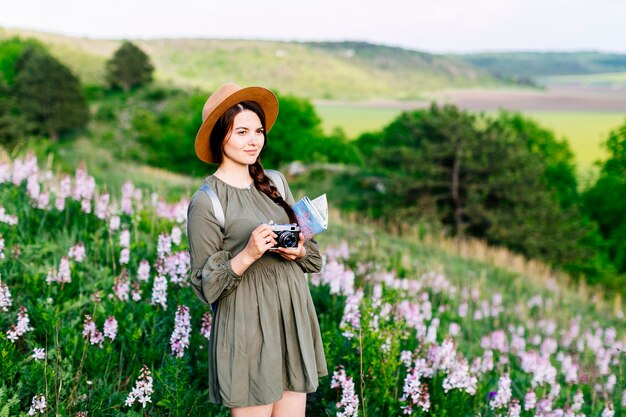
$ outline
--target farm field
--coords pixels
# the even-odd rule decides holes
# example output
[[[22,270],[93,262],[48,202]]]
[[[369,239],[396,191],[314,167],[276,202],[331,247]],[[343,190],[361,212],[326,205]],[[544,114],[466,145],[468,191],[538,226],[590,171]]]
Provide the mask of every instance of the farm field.
[[[496,112],[498,108],[506,108],[518,111],[534,119],[543,126],[553,131],[559,139],[566,138],[569,142],[576,159],[579,172],[584,173],[593,168],[593,163],[606,155],[601,145],[606,139],[609,132],[626,122],[626,94],[619,94],[615,91],[592,91],[587,89],[557,88],[544,93],[537,91],[471,91],[443,92],[431,97],[436,101],[453,103],[464,109],[492,113]],[[429,102],[425,100],[408,102],[371,102],[357,103],[322,101],[316,101],[315,105],[325,131],[329,132],[340,126],[349,138],[354,138],[365,132],[379,130],[388,124],[402,111],[427,107]]]

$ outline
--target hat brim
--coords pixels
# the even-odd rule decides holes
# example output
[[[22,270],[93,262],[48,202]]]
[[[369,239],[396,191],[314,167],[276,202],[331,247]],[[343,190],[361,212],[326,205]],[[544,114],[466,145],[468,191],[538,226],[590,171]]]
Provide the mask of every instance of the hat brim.
[[[216,163],[215,159],[210,148],[210,135],[215,124],[225,111],[237,104],[244,101],[253,101],[259,104],[265,114],[266,121],[265,132],[267,134],[276,121],[278,113],[278,102],[277,98],[273,92],[263,87],[252,86],[240,89],[224,99],[207,117],[203,122],[197,134],[195,141],[195,151],[200,160],[207,163]]]

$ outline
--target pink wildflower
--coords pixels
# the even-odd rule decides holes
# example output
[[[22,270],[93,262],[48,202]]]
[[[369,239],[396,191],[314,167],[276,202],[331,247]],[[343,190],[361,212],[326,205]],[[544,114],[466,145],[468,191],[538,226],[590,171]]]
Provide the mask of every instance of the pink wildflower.
[[[130,233],[128,229],[123,229],[120,234],[119,241],[120,246],[123,248],[129,248],[130,246]]]
[[[153,285],[151,304],[154,305],[160,305],[163,309],[167,309],[167,279],[162,275],[160,275],[155,278]]]
[[[71,281],[71,272],[69,260],[66,256],[62,257],[59,266],[59,270],[57,278],[57,281],[61,283],[70,283]]]
[[[28,415],[31,416],[37,415],[44,412],[46,408],[46,401],[45,397],[41,394],[38,394],[34,397],[33,397],[31,406],[28,412]]]
[[[141,298],[142,292],[140,287],[139,282],[135,281],[132,284],[131,296],[132,300],[136,302],[141,300]]]
[[[0,221],[9,225],[17,225],[18,221],[18,217],[14,215],[12,215],[6,214],[5,209],[4,207],[0,206]]]
[[[419,366],[414,367],[412,370],[410,367],[404,382],[403,391],[403,395],[400,399],[400,401],[405,402],[409,401],[407,405],[402,407],[404,410],[404,414],[413,414],[413,406],[421,407],[424,412],[430,411],[430,403],[428,389],[426,383],[420,384],[420,379],[423,375]]]
[[[172,243],[177,246],[180,245],[182,238],[182,232],[180,228],[181,227],[175,226],[172,228],[171,235]]]
[[[97,196],[95,204],[94,213],[98,219],[104,220],[108,217],[109,211],[110,195],[107,193]]]
[[[84,243],[80,242],[75,245],[69,249],[68,253],[68,257],[75,260],[76,262],[80,263],[84,260],[85,254],[85,248]]]
[[[46,356],[44,348],[35,348],[34,347],[32,356],[35,361],[44,360]]]
[[[7,332],[8,339],[14,342],[22,336],[27,332],[33,329],[29,326],[30,320],[27,313],[27,309],[23,306],[19,308],[17,320],[17,326],[12,324],[12,329]]]
[[[126,399],[124,404],[128,407],[132,406],[135,402],[139,402],[145,409],[147,402],[152,402],[151,397],[153,393],[153,380],[151,376],[150,371],[145,364],[143,365],[140,376],[137,380],[133,389]]]
[[[105,321],[104,326],[104,336],[109,338],[111,341],[115,340],[117,335],[118,329],[118,323],[114,316],[111,316]]]
[[[492,410],[502,408],[507,406],[511,400],[512,395],[511,388],[511,380],[509,374],[504,374],[499,380],[498,385],[498,389],[494,397],[490,401],[489,405]]]
[[[185,305],[179,305],[175,315],[175,327],[171,336],[170,340],[172,352],[173,355],[179,358],[183,357],[185,349],[189,346],[189,339],[191,328],[189,310]]]
[[[526,394],[524,400],[524,410],[530,410],[535,408],[536,406],[537,398],[536,394],[533,390],[529,390]]]
[[[141,281],[148,281],[150,274],[150,265],[148,261],[144,259],[140,263],[137,273],[137,278]]]
[[[476,376],[470,374],[467,360],[463,358],[455,363],[450,372],[443,381],[442,386],[446,393],[452,389],[460,389],[465,390],[468,394],[473,395],[476,393],[477,385],[477,380]]]
[[[171,237],[166,233],[161,233],[158,238],[157,249],[157,253],[158,257],[163,258],[171,253]]]
[[[120,253],[119,261],[120,265],[127,265],[129,261],[130,257],[130,250],[127,248],[122,248],[121,252]]]
[[[9,310],[8,308],[12,306],[11,294],[8,286],[0,279],[0,310],[5,311],[3,312],[8,312]]]
[[[203,314],[201,327],[200,332],[207,340],[210,339],[211,330],[212,324],[212,318],[211,313],[208,311]]]
[[[134,212],[132,204],[132,198],[135,188],[132,182],[127,181],[122,185],[122,190],[121,209],[123,213],[130,215]]]
[[[363,297],[363,289],[358,289],[355,294],[348,296],[346,302],[342,319],[340,325],[340,329],[343,330],[342,335],[348,339],[350,339],[356,336],[361,327],[360,319],[361,315],[359,309],[359,305]]]
[[[613,404],[612,402],[608,402],[602,412],[601,417],[614,417],[615,413]]]
[[[358,396],[355,392],[355,386],[351,377],[347,376],[343,369],[334,372],[331,381],[330,388],[341,388],[342,392],[342,399],[335,405],[339,409],[344,409],[341,411],[337,412],[337,417],[358,417]]]
[[[520,417],[521,413],[521,407],[518,399],[514,398],[511,402],[509,406],[509,408],[506,417]]]
[[[89,340],[91,345],[97,345],[101,348],[103,347],[102,342],[103,344],[104,337],[102,333],[96,327],[95,323],[90,315],[85,315],[84,325],[82,334],[85,339]]]
[[[110,231],[115,231],[119,229],[121,221],[120,222],[120,217],[116,215],[112,215],[109,222],[109,227]]]
[[[178,284],[181,288],[190,285],[188,279],[190,264],[190,256],[188,251],[179,251],[167,257],[164,264],[165,272],[169,277],[172,284]]]
[[[115,295],[119,300],[125,302],[129,300],[130,284],[128,277],[128,271],[125,269],[123,269],[120,275],[114,278],[114,284],[112,288]]]
[[[577,412],[581,410],[584,403],[584,398],[583,394],[581,390],[578,390],[576,394],[575,394],[573,398],[573,402],[571,407],[572,411],[573,411]]]

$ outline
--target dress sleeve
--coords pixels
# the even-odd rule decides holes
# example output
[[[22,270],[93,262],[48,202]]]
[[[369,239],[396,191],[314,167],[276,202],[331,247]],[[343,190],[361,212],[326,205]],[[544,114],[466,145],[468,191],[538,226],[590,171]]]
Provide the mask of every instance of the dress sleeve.
[[[315,273],[320,272],[323,264],[323,260],[319,250],[318,243],[314,239],[303,243],[306,250],[306,256],[295,260],[304,272],[309,273]],[[284,198],[287,203],[292,206],[296,203],[289,186],[283,174],[279,172],[280,177],[284,185],[285,194]]]
[[[222,250],[222,242],[223,236],[220,226],[215,218],[212,204],[209,197],[203,191],[199,191],[193,197],[189,206],[187,216],[187,232],[191,264],[190,281],[195,294],[205,303],[212,303],[224,297],[234,290],[241,280],[241,276],[234,273],[231,267],[232,252]]]

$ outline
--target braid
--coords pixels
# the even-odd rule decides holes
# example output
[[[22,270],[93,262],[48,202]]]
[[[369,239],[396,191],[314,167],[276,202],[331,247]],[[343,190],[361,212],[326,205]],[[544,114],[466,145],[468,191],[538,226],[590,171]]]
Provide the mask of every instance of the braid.
[[[276,187],[272,183],[270,179],[266,176],[263,168],[258,158],[255,163],[249,166],[249,172],[254,181],[255,187],[268,196],[273,201],[284,209],[288,216],[290,223],[298,223],[294,212],[292,208],[283,198]]]

